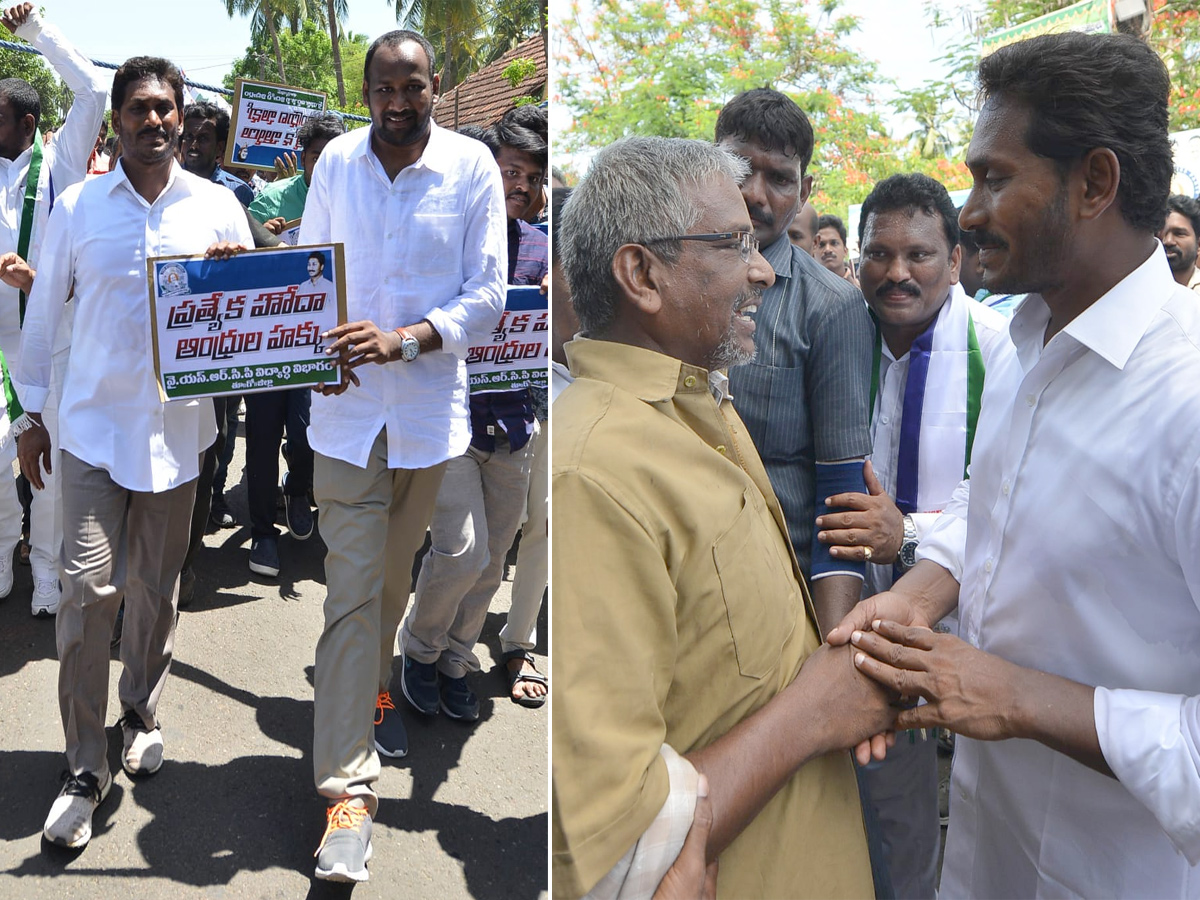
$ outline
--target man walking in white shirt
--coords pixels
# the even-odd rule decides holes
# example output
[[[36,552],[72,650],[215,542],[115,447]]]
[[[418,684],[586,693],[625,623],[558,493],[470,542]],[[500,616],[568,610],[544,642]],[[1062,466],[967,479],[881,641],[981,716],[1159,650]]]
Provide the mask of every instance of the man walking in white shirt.
[[[958,732],[950,796],[950,821],[940,893],[949,897],[1119,896],[1200,897],[1200,489],[1200,310],[1193,292],[1175,282],[1158,240],[1173,168],[1168,132],[1169,74],[1153,50],[1132,36],[1067,33],[1039,37],[999,49],[979,65],[984,103],[965,159],[975,181],[959,222],[977,237],[985,287],[996,292],[1029,292],[1010,322],[1016,357],[988,369],[970,474],[917,552],[918,564],[889,591],[863,602],[829,636],[830,643],[854,642],[861,671],[929,703],[900,714],[898,728],[945,726]],[[926,630],[958,603],[961,639]]]
[[[51,388],[54,341],[72,289],[74,355],[64,380],[61,408],[61,453],[55,462],[46,430],[38,426],[20,435],[21,469],[36,489],[44,488],[43,474],[61,465],[64,531],[64,591],[56,627],[59,659],[59,703],[64,727],[68,768],[66,781],[46,820],[44,835],[52,843],[79,848],[90,840],[92,813],[111,788],[104,726],[108,696],[109,639],[123,598],[126,605],[119,688],[124,768],[129,775],[152,774],[163,764],[163,746],[156,711],[171,661],[180,568],[187,548],[192,504],[201,455],[216,435],[211,403],[206,399],[162,402],[154,370],[146,289],[146,261],[149,257],[203,253],[219,257],[252,243],[244,212],[230,191],[185,173],[174,159],[183,104],[183,80],[177,68],[166,60],[137,56],[118,68],[112,86],[113,129],[121,137],[122,157],[113,173],[71,187],[60,196],[47,226],[41,267],[30,298],[15,381],[30,418],[40,420]]]
[[[103,118],[108,86],[106,78],[51,25],[43,23],[35,6],[28,2],[10,8],[3,17],[5,27],[40,51],[75,96],[64,122],[51,143],[43,144],[40,134],[40,103],[34,87],[19,79],[0,80],[0,273],[16,262],[24,259],[33,275],[39,267],[47,220],[56,197],[84,178]],[[62,541],[62,496],[56,473],[45,475],[45,489],[34,494],[30,516],[30,558],[34,587],[31,608],[34,615],[55,616],[60,602],[60,556]],[[14,481],[0,471],[0,598],[11,591],[13,550],[21,535],[22,509]],[[0,347],[10,372],[16,370],[29,285],[17,287],[10,283],[0,284]],[[62,380],[69,356],[70,319],[74,310],[69,306],[54,341],[53,375],[42,421],[58,449],[58,405]],[[9,420],[17,426],[17,410],[9,409]],[[12,463],[10,452],[0,454],[0,462]]]
[[[315,650],[314,775],[318,792],[328,800],[327,828],[317,853],[316,878],[343,881],[366,881],[372,822],[379,801],[372,787],[379,774],[378,746],[399,757],[406,753],[404,729],[388,689],[397,630],[408,602],[412,561],[429,524],[447,460],[465,453],[470,440],[465,359],[468,346],[495,327],[503,308],[507,267],[506,216],[499,169],[484,144],[436,127],[430,114],[438,87],[433,48],[425,38],[411,31],[393,31],[376,40],[367,53],[362,94],[373,124],[330,141],[314,169],[301,228],[300,244],[345,243],[349,323],[329,331],[327,352],[340,354],[352,377],[313,398],[309,436],[315,454],[314,487],[326,552],[325,628]]]

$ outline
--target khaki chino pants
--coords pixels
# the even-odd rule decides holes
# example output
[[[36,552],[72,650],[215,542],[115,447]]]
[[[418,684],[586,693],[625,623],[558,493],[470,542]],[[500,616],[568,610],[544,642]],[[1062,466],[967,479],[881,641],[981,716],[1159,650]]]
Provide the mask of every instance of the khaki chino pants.
[[[397,631],[408,603],[413,558],[424,538],[447,464],[413,470],[388,468],[386,434],[382,430],[373,445],[366,469],[316,453],[314,463],[314,494],[319,508],[321,533],[327,547],[325,566],[327,593],[324,608],[324,630],[317,644],[314,686],[314,779],[319,794],[332,800],[359,796],[374,817],[378,804],[372,785],[379,777],[380,766],[373,739],[376,698],[389,687]]]
[[[120,656],[123,669],[118,689],[122,711],[134,710],[151,729],[157,725],[156,710],[171,663],[175,628],[179,575],[188,542],[196,479],[160,493],[130,491],[115,483],[106,470],[88,465],[65,450],[60,455],[64,533],[62,552],[63,590],[56,626],[59,667],[59,698],[69,769],[75,774],[90,772],[103,782],[108,776],[105,724],[108,697],[110,641],[117,613],[124,598],[125,610]]]

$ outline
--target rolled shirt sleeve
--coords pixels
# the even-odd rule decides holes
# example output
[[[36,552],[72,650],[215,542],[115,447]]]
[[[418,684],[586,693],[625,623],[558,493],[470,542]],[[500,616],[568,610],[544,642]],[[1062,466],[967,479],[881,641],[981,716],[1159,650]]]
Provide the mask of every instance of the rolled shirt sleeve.
[[[942,512],[923,534],[920,530],[922,526],[918,525],[920,541],[916,554],[918,560],[927,559],[947,569],[957,582],[962,583],[965,560],[967,525],[967,512],[970,490],[970,482],[968,478],[960,482]]]
[[[1193,866],[1200,864],[1200,696],[1164,692],[1096,687],[1093,702],[1096,732],[1106,761],[1124,787],[1151,812],[1173,844]],[[1178,558],[1193,602],[1200,608],[1200,561],[1194,549],[1200,544],[1200,461],[1194,462],[1179,492],[1175,516],[1175,546],[1164,548],[1167,554]]]
[[[81,180],[86,172],[87,162],[95,146],[107,101],[109,79],[69,42],[55,26],[42,22],[35,5],[26,23],[16,30],[16,35],[30,42],[47,60],[73,93],[73,101],[63,124],[53,140],[53,172],[56,189],[60,191],[68,185]]]
[[[503,189],[498,168],[481,160],[476,163],[476,170],[470,184],[466,215],[467,228],[463,243],[463,287],[459,294],[440,307],[430,310],[426,317],[442,338],[443,350],[465,360],[470,344],[484,339],[494,329],[504,309],[507,273],[507,216],[504,204]]]
[[[1123,786],[1152,813],[1173,844],[1193,866],[1200,864],[1200,698],[1145,691],[1097,687],[1093,696],[1095,723],[1104,758]]]
[[[74,197],[78,195],[73,191],[71,196],[63,198],[52,210],[43,241],[39,268],[30,294],[21,335],[21,345],[16,368],[11,374],[16,392],[25,411],[40,414],[44,409],[50,389],[54,343],[70,289],[71,272],[74,268],[71,219]]]

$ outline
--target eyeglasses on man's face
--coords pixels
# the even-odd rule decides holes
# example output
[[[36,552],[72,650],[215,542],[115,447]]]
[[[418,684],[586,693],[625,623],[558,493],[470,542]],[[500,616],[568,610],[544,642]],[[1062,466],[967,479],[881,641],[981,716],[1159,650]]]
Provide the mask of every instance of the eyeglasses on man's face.
[[[647,245],[655,243],[673,241],[694,240],[708,242],[735,241],[742,261],[748,263],[753,253],[757,252],[759,248],[759,242],[751,231],[735,231],[733,232],[680,235],[650,239],[639,243]]]

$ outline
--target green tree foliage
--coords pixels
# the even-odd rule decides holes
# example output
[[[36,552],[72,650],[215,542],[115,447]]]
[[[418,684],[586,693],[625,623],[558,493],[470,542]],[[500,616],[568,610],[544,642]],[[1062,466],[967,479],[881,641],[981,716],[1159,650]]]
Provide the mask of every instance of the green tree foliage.
[[[876,181],[898,171],[923,171],[942,180],[951,189],[963,186],[964,174],[942,155],[923,157],[889,135],[875,97],[880,81],[874,65],[848,47],[845,40],[858,26],[857,18],[839,13],[839,0],[803,3],[780,0],[600,0],[585,18],[577,1],[555,33],[560,40],[556,56],[558,97],[572,112],[575,122],[561,138],[567,149],[577,151],[601,147],[625,135],[640,134],[711,139],[719,109],[733,95],[765,84],[789,94],[809,116],[815,131],[813,206],[844,215],[849,204],[861,202]]]
[[[288,78],[282,54],[278,26],[280,19],[289,0],[223,0],[227,14],[231,19],[237,16],[250,16],[252,25],[252,39],[257,43],[261,42],[264,30],[269,37],[276,64],[276,74],[280,82],[287,83]]]
[[[1153,0],[1154,16],[1151,28],[1150,39],[1167,66],[1172,78],[1171,117],[1172,130],[1180,130],[1200,128],[1200,11],[1195,0]]]
[[[61,126],[73,100],[73,94],[56,76],[40,55],[0,47],[0,71],[4,77],[20,78],[31,84],[38,93],[42,108],[40,127],[42,131],[55,130]],[[4,31],[4,39],[11,42],[21,41]]]
[[[329,108],[366,117],[370,112],[362,105],[360,88],[366,52],[371,40],[363,34],[343,34],[340,45],[347,83],[347,106],[339,107],[337,103],[337,89],[330,36],[315,20],[304,20],[294,36],[287,28],[278,34],[282,59],[292,86],[321,91],[327,93]],[[274,80],[275,73],[271,64],[270,45],[265,42],[247,48],[246,54],[234,64],[224,83],[225,87],[232,89],[236,78]]]
[[[395,8],[398,25],[423,33],[434,46],[441,77],[441,92],[447,92],[477,70],[498,58],[525,39],[538,32],[546,14],[544,0],[390,0]]]
[[[1138,24],[1121,28],[1141,35],[1160,55],[1171,74],[1172,92],[1170,99],[1171,131],[1200,127],[1200,13],[1196,0],[1146,0],[1151,12],[1149,30],[1143,31]],[[970,37],[951,49],[945,58],[951,63],[952,73],[943,86],[959,100],[958,104],[945,104],[960,118],[974,119],[969,98],[974,94],[974,72],[980,58],[980,40],[994,32],[1020,24],[1071,5],[1075,0],[984,0],[981,7],[958,0],[932,0],[926,4],[929,17],[935,25],[959,19],[966,24]]]

